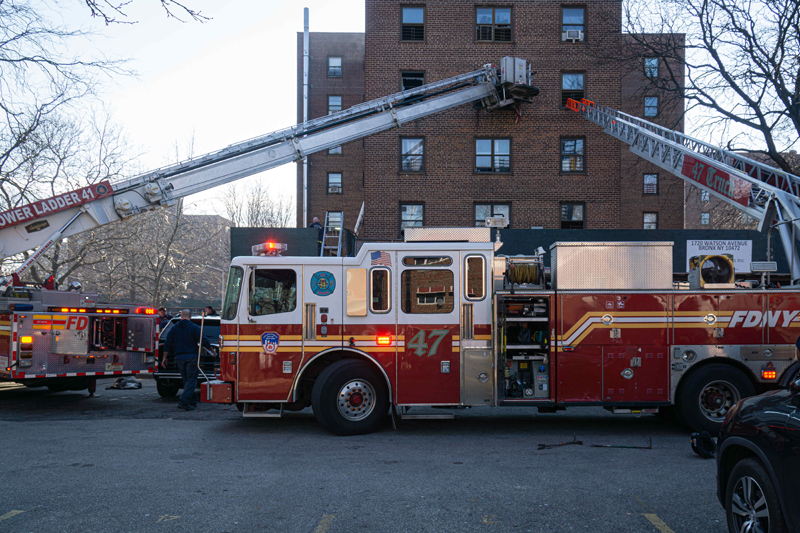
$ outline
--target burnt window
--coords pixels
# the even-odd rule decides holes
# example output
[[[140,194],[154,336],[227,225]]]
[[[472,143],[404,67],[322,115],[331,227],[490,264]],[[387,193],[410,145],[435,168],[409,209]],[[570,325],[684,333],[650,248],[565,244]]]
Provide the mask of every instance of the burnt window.
[[[644,70],[646,78],[654,79],[658,77],[659,61],[657,57],[645,57],[644,60]]]
[[[584,229],[584,217],[585,213],[584,204],[580,203],[565,203],[561,205],[561,229]]]
[[[342,173],[328,173],[328,194],[342,194]]]
[[[451,270],[431,269],[413,269],[403,271],[401,275],[401,290],[402,312],[409,314],[428,314],[451,313],[454,308],[454,274]]]
[[[643,194],[654,195],[658,194],[658,174],[644,174],[643,181]]]
[[[493,172],[511,172],[510,139],[476,139],[475,162],[475,171],[488,173]]]
[[[342,110],[342,96],[328,96],[328,115]]]
[[[562,74],[562,89],[561,102],[564,107],[567,105],[567,100],[572,99],[578,101],[578,102],[585,97],[584,84],[584,80],[585,74],[582,72],[566,72]]]
[[[425,37],[424,26],[424,7],[420,6],[403,6],[401,9],[402,13],[401,15],[402,19],[401,40],[406,41],[424,41]]]
[[[650,96],[644,98],[644,117],[656,117],[658,113],[658,96]]]
[[[501,204],[495,203],[483,203],[474,205],[474,222],[476,227],[484,227],[487,218],[494,217],[504,217],[508,222],[508,227],[510,227],[510,204],[506,203]]]
[[[562,41],[580,42],[585,40],[585,7],[562,7]]]
[[[585,142],[583,138],[561,138],[561,173],[581,173],[585,172],[585,165],[584,156]]]
[[[658,228],[658,213],[654,212],[644,212],[643,215],[643,229],[649,230],[653,230]]]
[[[508,42],[512,41],[511,18],[511,7],[480,7],[476,9],[476,41],[485,41]]]
[[[342,57],[328,57],[328,77],[342,77]]]
[[[400,168],[401,172],[422,172],[424,168],[423,164],[424,160],[424,138],[401,138],[401,153]]]
[[[401,90],[405,91],[411,89],[418,87],[424,84],[424,72],[418,71],[409,71],[407,72],[401,72]]]

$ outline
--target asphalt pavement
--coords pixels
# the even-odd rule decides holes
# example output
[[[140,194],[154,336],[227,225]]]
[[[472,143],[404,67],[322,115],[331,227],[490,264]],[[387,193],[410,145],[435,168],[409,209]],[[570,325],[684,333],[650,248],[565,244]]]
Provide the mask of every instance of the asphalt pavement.
[[[310,410],[286,415],[283,419],[243,419],[234,406],[201,404],[193,413],[176,410],[177,399],[160,399],[152,380],[144,379],[140,390],[104,390],[114,380],[100,381],[96,398],[87,398],[86,391],[61,393],[0,384],[0,487],[5,488],[0,505],[0,532],[246,532],[257,531],[330,533],[355,531],[372,532],[725,532],[724,513],[715,496],[715,461],[699,459],[691,450],[687,430],[657,416],[612,415],[599,408],[575,408],[555,414],[540,414],[529,408],[482,408],[458,411],[454,420],[403,420],[395,432],[389,420],[379,432],[367,436],[337,437],[318,426]],[[646,446],[652,438],[652,449],[600,448],[591,444]],[[584,443],[539,450],[537,446],[575,440]]]

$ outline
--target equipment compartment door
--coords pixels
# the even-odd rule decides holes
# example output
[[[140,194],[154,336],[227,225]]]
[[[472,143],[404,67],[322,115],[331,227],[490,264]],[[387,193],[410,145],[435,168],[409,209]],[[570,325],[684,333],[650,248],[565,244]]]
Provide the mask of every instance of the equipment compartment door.
[[[446,405],[460,403],[459,307],[459,252],[419,252],[399,253],[399,291],[398,335],[405,346],[398,349],[398,376],[396,394],[398,404]]]
[[[557,354],[558,374],[557,372],[558,385],[557,394],[559,403],[566,402],[597,402],[601,400],[601,372],[602,347],[598,346],[578,346],[572,351],[566,352],[559,350]]]
[[[608,402],[659,401],[668,401],[668,392],[669,362],[667,357],[668,351],[666,346],[618,346],[605,348],[603,352],[603,400]]]

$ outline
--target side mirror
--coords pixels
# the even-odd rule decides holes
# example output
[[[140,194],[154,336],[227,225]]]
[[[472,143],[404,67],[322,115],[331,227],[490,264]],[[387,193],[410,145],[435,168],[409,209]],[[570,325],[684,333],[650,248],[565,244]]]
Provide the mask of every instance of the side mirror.
[[[800,393],[800,379],[797,379],[796,381],[790,382],[789,387],[790,392],[794,395]]]

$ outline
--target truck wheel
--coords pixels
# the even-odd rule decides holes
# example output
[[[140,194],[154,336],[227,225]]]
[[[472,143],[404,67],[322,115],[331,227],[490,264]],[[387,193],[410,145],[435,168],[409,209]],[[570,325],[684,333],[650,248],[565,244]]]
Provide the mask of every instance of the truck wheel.
[[[158,395],[164,398],[170,398],[175,396],[181,387],[178,385],[167,381],[157,380],[156,384]]]
[[[315,416],[320,424],[326,429],[338,435],[357,435],[371,433],[378,429],[385,419],[389,407],[388,392],[383,376],[362,362],[353,360],[344,360],[335,363],[326,368],[316,380],[312,392],[312,405]]]
[[[728,411],[740,400],[755,394],[754,386],[747,376],[737,369],[727,365],[717,364],[711,364],[692,374],[681,388],[677,399],[679,415],[684,422],[694,431],[708,431],[712,436],[716,436]]]

